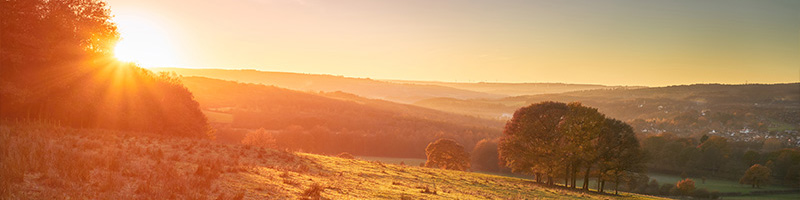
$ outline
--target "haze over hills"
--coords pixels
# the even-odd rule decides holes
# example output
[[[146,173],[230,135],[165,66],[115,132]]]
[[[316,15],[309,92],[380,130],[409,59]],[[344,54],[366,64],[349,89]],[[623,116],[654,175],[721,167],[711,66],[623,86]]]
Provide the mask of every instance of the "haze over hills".
[[[390,82],[410,84],[431,85],[436,85],[474,91],[511,96],[533,95],[540,94],[559,93],[575,91],[602,89],[625,88],[629,89],[646,88],[643,86],[610,86],[595,84],[579,84],[557,83],[506,83],[484,82],[471,83],[469,82],[450,82],[428,81],[416,81],[394,80],[386,80]]]
[[[795,116],[799,115],[800,84],[733,85],[703,84],[648,88],[639,86],[611,86],[580,84],[548,83],[458,83],[392,80],[386,81],[335,76],[246,70],[194,69],[178,69],[164,68],[160,71],[172,71],[185,76],[195,75],[269,85],[303,91],[315,91],[309,94],[363,104],[420,119],[460,124],[476,124],[474,119],[464,120],[463,116],[452,118],[451,115],[420,110],[418,106],[453,113],[483,118],[490,122],[478,121],[479,126],[502,128],[502,121],[509,119],[517,108],[544,101],[579,102],[598,109],[609,116],[629,122],[640,132],[674,132],[686,135],[709,133],[721,134],[743,140],[762,140],[770,134],[791,137],[796,133],[800,124]],[[380,100],[374,98],[413,104],[412,107]],[[784,138],[786,143],[797,145],[797,139]],[[211,106],[213,101],[206,101],[200,104]],[[517,94],[535,94],[513,96]]]
[[[507,95],[487,93],[436,85],[405,84],[361,78],[353,78],[329,75],[306,74],[282,72],[271,72],[252,70],[201,69],[171,68],[158,68],[153,71],[171,71],[183,76],[200,76],[218,79],[242,82],[269,85],[273,85],[278,87],[301,91],[321,92],[330,92],[341,91],[369,98],[383,99],[406,103],[409,103],[424,99],[436,97],[445,97],[463,99],[486,98],[495,98],[506,97]]]
[[[276,132],[287,132],[291,129],[302,129],[296,132],[318,134],[302,140],[319,140],[320,144],[311,142],[305,143],[310,146],[297,147],[289,145],[293,148],[300,148],[310,152],[336,154],[344,151],[360,155],[397,156],[402,157],[423,157],[426,145],[437,138],[446,137],[458,140],[468,148],[484,138],[494,138],[500,135],[503,122],[450,113],[409,105],[380,100],[368,99],[340,92],[326,93],[308,93],[257,84],[250,84],[200,77],[183,77],[183,84],[193,93],[203,109],[217,115],[227,115],[232,119],[229,123],[217,124],[218,126],[236,129],[257,129],[262,128]],[[230,137],[223,134],[238,134],[227,132],[222,128],[221,137]],[[211,122],[221,123],[209,114]]]

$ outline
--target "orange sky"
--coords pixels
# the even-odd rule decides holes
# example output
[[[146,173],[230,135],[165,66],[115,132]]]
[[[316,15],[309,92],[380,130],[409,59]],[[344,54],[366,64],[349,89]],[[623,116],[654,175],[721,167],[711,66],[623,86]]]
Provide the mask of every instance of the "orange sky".
[[[128,39],[138,52],[151,52],[139,60],[147,67],[248,68],[269,71],[280,71],[339,75],[380,79],[455,81],[545,82],[586,83],[655,86],[698,83],[765,83],[800,82],[800,1],[745,1],[727,0],[631,1],[611,0],[549,1],[411,0],[395,1],[361,0],[108,0],[112,11],[118,18],[123,40]]]

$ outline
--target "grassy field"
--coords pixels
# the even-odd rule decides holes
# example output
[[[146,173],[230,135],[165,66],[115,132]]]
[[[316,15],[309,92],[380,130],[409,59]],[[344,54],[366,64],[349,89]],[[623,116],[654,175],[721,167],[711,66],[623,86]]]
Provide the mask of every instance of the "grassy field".
[[[796,194],[781,194],[779,195],[773,195],[753,196],[748,196],[728,197],[723,197],[720,199],[729,200],[780,200],[795,200],[800,199],[800,195]]]
[[[359,159],[367,161],[377,161],[388,164],[396,164],[398,165],[402,163],[409,166],[420,166],[420,165],[425,163],[427,159],[411,158],[401,158],[381,157],[361,156],[357,156]]]
[[[742,185],[737,182],[728,180],[713,179],[711,178],[707,179],[705,183],[703,183],[701,178],[691,177],[689,178],[695,180],[697,188],[704,188],[710,191],[718,191],[723,193],[732,192],[741,192],[743,195],[752,191],[775,190],[787,190],[793,188],[777,186],[769,185],[764,186],[760,189],[751,188],[751,185]],[[655,179],[661,184],[669,183],[670,184],[674,184],[681,180],[680,176],[661,174],[651,173],[649,175],[651,179]],[[798,199],[800,199],[800,193],[795,196]]]
[[[658,199],[654,197],[624,193],[620,196],[601,195],[540,186],[524,179],[484,174],[388,164],[383,162],[348,159],[311,154],[297,153],[238,145],[225,145],[206,140],[165,137],[141,133],[72,129],[37,123],[17,124],[3,123],[0,128],[0,199],[313,199],[317,197],[324,199]]]

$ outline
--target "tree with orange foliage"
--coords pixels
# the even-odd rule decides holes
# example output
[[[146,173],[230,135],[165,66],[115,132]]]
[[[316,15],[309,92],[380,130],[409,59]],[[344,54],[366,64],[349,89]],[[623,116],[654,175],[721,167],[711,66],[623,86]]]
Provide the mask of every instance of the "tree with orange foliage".
[[[426,149],[427,160],[424,166],[428,167],[456,170],[464,171],[470,169],[470,159],[469,155],[462,146],[452,139],[440,139],[429,144]]]
[[[761,185],[768,182],[771,175],[771,170],[768,168],[759,164],[755,164],[749,168],[739,182],[741,184],[751,184],[751,188],[760,188]]]
[[[679,190],[682,195],[689,195],[696,189],[695,187],[695,183],[693,180],[686,178],[688,179],[685,179],[680,181],[676,184],[676,188]]]

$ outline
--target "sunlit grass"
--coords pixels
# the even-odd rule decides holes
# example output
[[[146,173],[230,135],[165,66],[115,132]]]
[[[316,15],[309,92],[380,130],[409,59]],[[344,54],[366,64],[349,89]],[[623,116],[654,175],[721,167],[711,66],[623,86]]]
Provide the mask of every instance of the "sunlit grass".
[[[624,193],[620,196],[602,195],[541,186],[524,179],[468,172],[445,170],[383,163],[379,161],[369,161],[311,154],[297,153],[240,145],[224,145],[201,139],[175,138],[142,133],[62,128],[57,126],[39,123],[3,123],[0,127],[0,150],[3,154],[2,173],[15,174],[21,179],[2,179],[2,198],[63,199],[67,198],[92,199],[169,198],[188,199],[231,199],[240,196],[246,199],[284,199],[313,198],[315,194],[311,189],[316,185],[320,196],[327,199],[653,199],[654,197]]]

